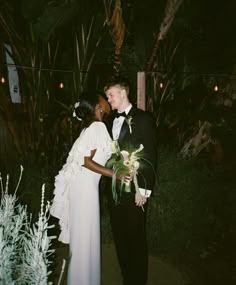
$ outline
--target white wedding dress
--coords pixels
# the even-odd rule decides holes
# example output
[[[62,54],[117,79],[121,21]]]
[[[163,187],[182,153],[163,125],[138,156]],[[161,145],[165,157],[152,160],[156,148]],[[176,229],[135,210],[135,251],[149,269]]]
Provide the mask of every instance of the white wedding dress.
[[[70,251],[70,256],[68,274],[68,285],[100,285],[101,281],[100,231],[99,187],[100,174],[93,172],[82,166],[84,163],[84,157],[90,155],[91,150],[96,149],[93,160],[104,166],[111,154],[111,139],[108,133],[105,125],[101,122],[93,122],[89,127],[83,130],[81,134],[75,142],[70,152],[66,162],[62,169],[56,177],[55,182],[54,198],[51,208],[51,214],[59,219],[59,223],[61,228],[61,233],[58,239],[64,243],[69,243]]]

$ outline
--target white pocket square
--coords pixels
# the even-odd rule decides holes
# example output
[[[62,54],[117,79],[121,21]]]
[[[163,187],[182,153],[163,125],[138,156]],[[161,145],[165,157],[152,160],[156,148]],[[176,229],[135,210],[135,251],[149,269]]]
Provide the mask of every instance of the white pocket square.
[[[149,198],[152,192],[151,190],[147,190],[143,188],[139,188],[140,194],[146,197],[147,198]]]

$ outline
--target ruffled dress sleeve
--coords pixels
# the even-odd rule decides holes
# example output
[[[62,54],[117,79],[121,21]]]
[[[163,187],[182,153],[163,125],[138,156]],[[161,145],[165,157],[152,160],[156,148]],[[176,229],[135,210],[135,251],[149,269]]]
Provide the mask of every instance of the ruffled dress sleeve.
[[[70,151],[66,162],[55,178],[54,189],[54,196],[52,204],[50,210],[51,215],[59,219],[59,223],[61,230],[60,235],[58,239],[64,243],[69,243],[69,197],[68,193],[70,189],[71,182],[76,175],[81,171],[84,163],[84,156],[90,156],[92,150],[97,149],[104,151],[104,155],[109,158],[111,151],[111,139],[104,123],[100,122],[94,122],[87,128],[83,130],[78,138],[73,145]]]

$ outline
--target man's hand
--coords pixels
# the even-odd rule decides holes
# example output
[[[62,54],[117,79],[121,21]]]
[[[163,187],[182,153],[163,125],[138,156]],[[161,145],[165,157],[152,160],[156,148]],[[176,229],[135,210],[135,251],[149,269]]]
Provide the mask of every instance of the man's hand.
[[[147,199],[147,198],[139,193],[136,193],[135,196],[135,202],[136,206],[142,206],[146,203]]]
[[[130,183],[131,179],[131,177],[129,173],[127,173],[124,175],[123,176],[122,172],[118,171],[116,175],[116,178],[120,180],[124,179],[125,184],[126,183]]]

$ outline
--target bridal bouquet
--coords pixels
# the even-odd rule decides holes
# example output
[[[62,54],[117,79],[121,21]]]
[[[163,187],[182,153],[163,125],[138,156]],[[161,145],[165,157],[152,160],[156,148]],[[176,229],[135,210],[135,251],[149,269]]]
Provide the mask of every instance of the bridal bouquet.
[[[113,156],[107,161],[107,167],[112,167],[114,171],[112,179],[112,194],[115,201],[117,204],[118,197],[116,189],[117,174],[121,175],[120,196],[124,188],[124,192],[131,192],[130,182],[132,181],[134,182],[135,190],[139,194],[139,188],[137,178],[138,170],[140,166],[140,160],[142,156],[141,152],[144,148],[142,144],[140,144],[139,148],[135,149],[132,146],[124,150],[121,150],[117,141],[113,141],[112,146],[112,150]],[[125,182],[125,177],[130,174],[130,180]]]

